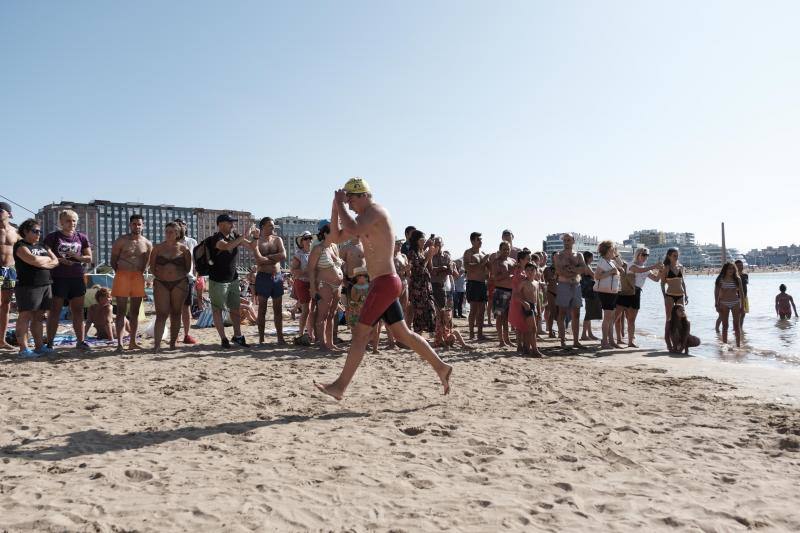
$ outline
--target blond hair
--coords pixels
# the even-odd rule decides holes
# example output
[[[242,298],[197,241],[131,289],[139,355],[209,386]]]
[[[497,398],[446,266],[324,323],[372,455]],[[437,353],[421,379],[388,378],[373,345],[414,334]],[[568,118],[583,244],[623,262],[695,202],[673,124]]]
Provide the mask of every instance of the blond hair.
[[[68,217],[73,218],[74,217],[76,221],[80,219],[78,215],[74,210],[70,209],[66,209],[59,212],[59,217],[58,215],[59,222]]]

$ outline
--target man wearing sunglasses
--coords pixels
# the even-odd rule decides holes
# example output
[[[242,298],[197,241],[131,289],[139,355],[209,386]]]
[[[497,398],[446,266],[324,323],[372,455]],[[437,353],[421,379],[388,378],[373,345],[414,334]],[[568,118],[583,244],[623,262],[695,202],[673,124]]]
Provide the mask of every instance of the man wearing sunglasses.
[[[404,320],[399,298],[404,288],[394,266],[394,233],[388,212],[373,200],[369,185],[361,178],[352,178],[346,183],[344,188],[335,192],[331,215],[330,236],[336,243],[343,238],[357,237],[363,245],[366,266],[370,280],[370,288],[356,324],[347,358],[339,377],[333,383],[326,385],[314,383],[319,390],[337,399],[341,400],[361,362],[374,326],[383,319],[396,341],[411,348],[432,366],[444,386],[444,394],[448,394],[452,367],[441,360],[423,337],[410,331]],[[354,219],[347,208],[358,215]]]
[[[6,344],[5,337],[8,321],[8,317],[11,299],[16,280],[16,271],[14,267],[13,247],[20,237],[15,227],[11,223],[9,219],[13,218],[11,206],[5,202],[0,202],[0,349],[13,349],[12,345]]]

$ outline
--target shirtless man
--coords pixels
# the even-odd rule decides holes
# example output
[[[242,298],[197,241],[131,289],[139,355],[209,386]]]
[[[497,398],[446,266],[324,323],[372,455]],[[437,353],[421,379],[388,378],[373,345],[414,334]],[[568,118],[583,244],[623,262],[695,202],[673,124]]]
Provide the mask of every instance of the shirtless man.
[[[495,290],[493,300],[493,311],[495,315],[499,344],[500,347],[511,346],[508,328],[508,314],[512,291],[512,274],[517,261],[509,256],[511,246],[509,242],[505,241],[501,241],[498,252],[493,254],[494,258],[490,263],[490,267],[495,284]]]
[[[370,290],[353,331],[353,337],[345,364],[339,377],[329,385],[315,384],[316,388],[340,401],[361,362],[374,325],[382,318],[396,340],[411,348],[432,366],[444,387],[444,395],[449,393],[452,367],[441,360],[423,337],[409,330],[403,318],[403,313],[398,298],[402,291],[402,283],[396,272],[393,259],[394,233],[387,210],[373,201],[369,185],[362,178],[351,178],[343,189],[336,191],[332,210],[331,235],[337,241],[340,233],[358,237],[364,247],[366,264],[370,279]],[[354,219],[348,211],[346,203],[358,216]]]
[[[565,248],[554,256],[553,260],[556,271],[557,280],[556,295],[556,304],[558,308],[558,329],[561,348],[566,348],[565,335],[565,320],[567,312],[571,313],[571,322],[573,337],[573,346],[577,348],[583,348],[579,341],[579,331],[581,323],[579,319],[580,309],[582,305],[582,295],[580,285],[580,274],[592,272],[587,268],[582,254],[577,252],[573,251],[574,237],[567,232],[561,237]]]
[[[20,239],[15,227],[11,225],[10,220],[13,216],[11,206],[5,202],[0,202],[0,349],[15,349],[5,341],[11,299],[16,280],[16,271],[14,267],[13,246]]]
[[[463,264],[466,271],[467,282],[466,289],[466,297],[470,307],[468,318],[470,340],[475,339],[474,330],[476,324],[478,331],[478,340],[487,340],[483,333],[484,316],[488,299],[487,290],[488,267],[489,255],[480,251],[482,242],[481,233],[473,232],[470,236],[471,248],[464,251],[463,258]]]
[[[260,229],[258,239],[253,239],[252,248],[256,260],[257,270],[255,278],[255,292],[258,301],[257,322],[259,337],[259,344],[264,344],[266,315],[269,298],[272,298],[274,321],[279,346],[286,344],[283,334],[282,297],[284,290],[280,262],[286,259],[286,253],[283,241],[280,237],[274,234],[275,225],[272,217],[263,217],[259,223]]]
[[[113,243],[111,253],[111,265],[115,272],[111,295],[117,299],[116,329],[117,337],[117,352],[123,352],[122,340],[125,333],[125,327],[126,309],[129,315],[130,331],[129,349],[137,349],[141,348],[136,342],[139,312],[145,293],[144,271],[149,262],[153,246],[151,242],[142,235],[143,225],[143,216],[134,213],[130,218],[130,233],[122,235]]]

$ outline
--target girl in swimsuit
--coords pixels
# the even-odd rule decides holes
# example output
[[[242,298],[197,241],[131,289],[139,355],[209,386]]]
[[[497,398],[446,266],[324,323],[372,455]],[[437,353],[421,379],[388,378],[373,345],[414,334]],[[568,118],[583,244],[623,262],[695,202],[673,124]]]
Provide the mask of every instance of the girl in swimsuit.
[[[437,315],[433,346],[445,349],[452,347],[457,343],[463,348],[469,350],[474,349],[465,343],[459,331],[453,327],[452,318],[452,309],[446,306],[436,311]]]
[[[670,351],[674,353],[680,353],[689,354],[689,348],[699,346],[700,342],[699,338],[690,334],[690,323],[687,318],[684,305],[679,304],[674,304],[670,320],[669,342],[672,347]]]
[[[342,262],[337,244],[326,238],[330,232],[330,226],[328,221],[323,220],[320,224],[320,230],[318,234],[319,243],[311,251],[308,262],[308,270],[312,293],[312,299],[317,302],[316,325],[316,339],[321,351],[343,351],[336,347],[333,340],[335,324],[333,319],[336,317],[341,293],[341,287],[343,280]]]
[[[733,263],[727,262],[723,265],[715,283],[715,305],[722,323],[722,342],[727,344],[728,324],[729,314],[733,313],[733,322],[737,348],[741,343],[740,316],[742,311],[743,295],[742,283],[738,271]]]
[[[679,250],[675,248],[669,248],[663,262],[663,266],[659,275],[659,279],[661,284],[662,293],[664,297],[666,322],[665,323],[665,339],[668,350],[672,351],[672,347],[670,337],[670,322],[673,306],[677,304],[688,304],[688,297],[683,276],[683,267],[679,262]]]
[[[313,322],[309,320],[309,307],[311,296],[308,269],[308,265],[313,237],[310,233],[305,233],[296,239],[295,243],[299,246],[291,260],[291,271],[294,282],[294,289],[301,312],[299,323],[299,335],[295,340],[295,344],[306,346],[310,346],[313,341]]]
[[[155,340],[154,353],[159,351],[167,317],[170,317],[170,350],[175,348],[181,321],[181,313],[189,290],[189,282],[188,275],[191,269],[192,261],[191,254],[187,246],[178,242],[179,228],[176,222],[171,222],[165,225],[165,240],[154,247],[150,257],[150,271],[154,274],[153,292],[156,315],[154,336]]]

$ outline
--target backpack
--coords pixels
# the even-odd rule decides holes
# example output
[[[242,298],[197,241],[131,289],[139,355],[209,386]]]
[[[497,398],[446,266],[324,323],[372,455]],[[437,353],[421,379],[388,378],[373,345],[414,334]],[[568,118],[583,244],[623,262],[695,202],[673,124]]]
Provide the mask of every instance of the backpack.
[[[199,276],[208,276],[211,272],[211,268],[214,264],[209,248],[209,240],[215,236],[212,236],[205,239],[193,249],[193,257],[195,265],[195,268]]]

